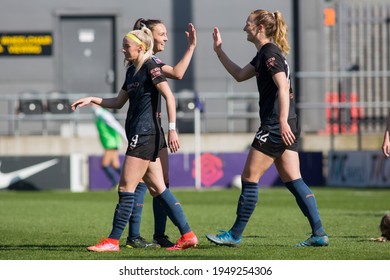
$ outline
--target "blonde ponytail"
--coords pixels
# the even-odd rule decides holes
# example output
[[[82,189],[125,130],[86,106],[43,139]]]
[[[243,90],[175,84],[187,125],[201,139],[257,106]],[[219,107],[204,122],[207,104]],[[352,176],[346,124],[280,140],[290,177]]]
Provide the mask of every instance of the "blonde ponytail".
[[[275,43],[281,50],[285,55],[288,55],[290,48],[288,41],[288,37],[287,32],[288,32],[288,28],[283,18],[281,13],[277,10],[274,14],[275,20],[275,33],[273,37],[273,39]]]

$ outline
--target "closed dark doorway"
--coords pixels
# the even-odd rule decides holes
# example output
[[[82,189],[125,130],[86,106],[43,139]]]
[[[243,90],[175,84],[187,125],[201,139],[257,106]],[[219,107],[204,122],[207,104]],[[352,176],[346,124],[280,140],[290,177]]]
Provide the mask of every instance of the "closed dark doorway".
[[[115,27],[115,17],[77,16],[64,16],[60,18],[60,26],[58,39],[59,43],[59,81],[60,89],[69,93],[111,93],[116,91],[115,86]]]

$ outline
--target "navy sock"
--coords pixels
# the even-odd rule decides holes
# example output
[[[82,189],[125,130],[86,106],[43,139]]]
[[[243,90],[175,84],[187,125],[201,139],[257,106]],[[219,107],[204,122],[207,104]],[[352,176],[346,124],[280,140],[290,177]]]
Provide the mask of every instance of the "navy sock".
[[[146,184],[142,182],[140,182],[137,186],[135,191],[134,200],[134,205],[129,221],[129,233],[127,238],[128,240],[133,239],[140,236],[140,232],[141,220],[144,202],[145,195],[147,190],[148,189]]]
[[[314,195],[310,189],[305,183],[302,178],[284,183],[291,193],[295,196],[297,203],[304,215],[308,218],[312,231],[312,235],[322,236],[326,234],[322,226],[322,223],[319,214],[316,200]]]
[[[182,235],[191,231],[190,227],[185,216],[182,208],[179,202],[178,201],[170,191],[171,190],[167,189],[162,193],[156,197],[163,207],[168,216],[171,220],[178,228],[181,234]]]
[[[237,215],[236,220],[233,226],[230,230],[231,233],[234,238],[237,239],[241,238],[244,230],[254,210],[255,210],[258,199],[258,183],[242,181],[242,187],[241,194],[239,199],[238,204],[236,215]]]
[[[119,197],[119,201],[116,207],[114,216],[113,221],[113,225],[112,230],[109,236],[109,238],[111,238],[119,240],[129,220],[132,210],[134,203],[134,193],[126,192],[118,192]]]
[[[114,168],[115,171],[119,176],[121,172],[121,167],[117,168]]]
[[[115,170],[110,166],[102,166],[102,168],[106,175],[109,179],[111,182],[112,186],[116,186],[118,183],[118,176]]]
[[[164,236],[165,234],[166,227],[167,215],[163,207],[159,201],[155,196],[153,199],[153,203],[154,223],[154,238],[160,236]],[[169,188],[169,184],[167,184],[166,187]]]

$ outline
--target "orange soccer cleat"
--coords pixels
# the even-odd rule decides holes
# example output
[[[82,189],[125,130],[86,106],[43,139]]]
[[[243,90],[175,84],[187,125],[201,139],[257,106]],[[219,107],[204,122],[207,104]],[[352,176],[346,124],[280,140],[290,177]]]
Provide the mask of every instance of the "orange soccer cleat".
[[[87,247],[88,252],[89,251],[100,252],[109,252],[120,251],[119,242],[119,240],[117,240],[109,238],[105,238],[102,240],[97,244],[96,245]]]
[[[196,235],[191,231],[191,232],[183,234],[180,239],[176,242],[176,244],[171,247],[168,247],[167,250],[182,250],[190,248],[196,248],[198,243],[198,239]]]

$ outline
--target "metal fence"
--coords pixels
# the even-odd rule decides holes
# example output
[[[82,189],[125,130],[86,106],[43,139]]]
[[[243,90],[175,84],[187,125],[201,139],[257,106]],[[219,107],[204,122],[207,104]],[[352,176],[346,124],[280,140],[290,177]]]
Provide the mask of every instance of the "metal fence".
[[[59,96],[35,95],[29,98],[17,95],[0,95],[0,135],[6,136],[31,135],[55,135],[80,136],[80,127],[93,123],[94,119],[92,110],[84,108],[72,112],[69,108],[71,102],[85,95],[77,94],[63,94]],[[224,93],[202,92],[197,95],[188,93],[176,95],[177,105],[177,118],[178,128],[181,133],[193,133],[195,125],[194,120],[194,109],[199,100],[201,104],[200,128],[202,133],[230,133],[253,132],[259,127],[258,92],[234,93]],[[320,102],[316,103],[302,102],[297,104],[298,112],[306,110],[317,110],[317,118],[326,120],[325,126],[319,129],[316,133],[321,134],[356,134],[370,132],[374,127],[384,131],[385,125],[384,116],[368,119],[363,113],[375,109],[377,104],[370,102],[365,102],[346,100],[341,102],[337,100],[339,93],[336,93],[335,99],[328,102]],[[127,107],[114,112],[116,118],[124,124]],[[164,102],[162,108],[163,123],[168,122]],[[112,94],[95,94],[102,97],[112,97]],[[390,108],[390,103],[381,102],[381,106]],[[306,119],[300,119],[301,123]]]
[[[79,109],[73,112],[69,109],[71,102],[87,94],[77,93],[71,94],[64,93],[53,95],[32,93],[24,94],[0,95],[0,135],[59,135],[64,134],[78,137],[79,127],[85,124],[92,124],[94,117],[92,111],[87,108]],[[258,105],[258,92],[241,93],[237,94],[204,92],[198,95],[192,92],[182,92],[176,94],[178,130],[182,133],[194,133],[194,109],[200,102],[202,106],[201,121],[201,130],[206,133],[221,132],[225,133],[244,132],[253,132],[259,126]],[[114,111],[115,117],[124,124],[127,107]],[[167,116],[164,101],[162,107],[162,122],[167,122]],[[114,94],[88,94],[103,97],[112,97]]]
[[[325,80],[325,90],[324,103],[333,105],[325,111],[327,124],[326,131],[336,133],[356,133],[358,128],[366,132],[376,132],[384,130],[384,121],[388,113],[390,94],[390,3],[374,4],[365,1],[365,3],[336,3],[330,9],[334,10],[335,21],[329,21],[325,28],[325,73],[298,73],[298,78],[320,78]]]

